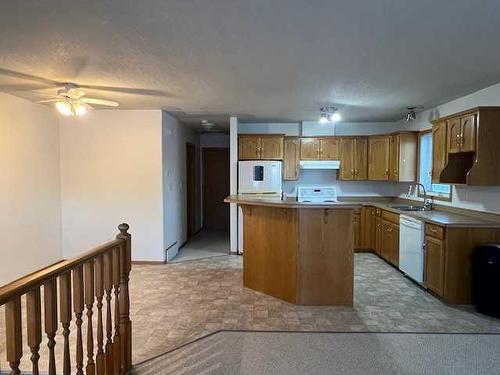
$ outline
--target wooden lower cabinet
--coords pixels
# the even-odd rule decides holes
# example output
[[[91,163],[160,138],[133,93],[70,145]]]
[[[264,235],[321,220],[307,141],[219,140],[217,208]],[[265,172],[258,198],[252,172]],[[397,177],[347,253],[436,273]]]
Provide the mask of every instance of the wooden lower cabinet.
[[[375,209],[372,207],[362,207],[360,213],[359,248],[366,250],[374,250],[375,225],[374,221],[375,217]]]
[[[425,257],[424,280],[424,286],[439,296],[443,296],[444,286],[444,280],[445,248],[444,241],[427,235],[425,238]]]
[[[361,230],[360,223],[360,213],[359,211],[355,211],[353,215],[353,221],[354,241],[354,248],[355,250],[360,249],[360,228]]]
[[[390,263],[397,267],[399,266],[399,226],[400,225],[383,220],[382,223],[381,256]]]
[[[381,217],[377,216],[376,215],[375,222],[375,242],[374,251],[377,255],[381,256],[382,252],[382,221]]]

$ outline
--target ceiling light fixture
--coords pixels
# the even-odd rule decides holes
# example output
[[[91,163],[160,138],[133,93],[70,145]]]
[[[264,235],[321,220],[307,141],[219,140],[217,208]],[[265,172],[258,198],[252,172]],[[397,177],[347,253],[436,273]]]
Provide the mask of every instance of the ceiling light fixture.
[[[418,107],[407,107],[408,111],[407,115],[406,113],[405,121],[408,122],[412,121],[416,119],[416,114],[415,109]]]
[[[326,106],[320,108],[320,117],[318,122],[321,124],[325,124],[338,122],[341,120],[341,116],[336,107]]]
[[[65,99],[56,102],[55,105],[57,109],[62,115],[67,116],[71,116],[75,117],[84,115],[86,112],[86,108],[84,104],[77,100]]]

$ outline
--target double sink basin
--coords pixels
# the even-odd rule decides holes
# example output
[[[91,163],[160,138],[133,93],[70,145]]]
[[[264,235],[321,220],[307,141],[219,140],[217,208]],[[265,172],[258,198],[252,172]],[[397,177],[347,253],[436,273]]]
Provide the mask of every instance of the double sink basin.
[[[426,211],[429,209],[424,209],[424,207],[419,205],[387,205],[388,207],[402,211]]]

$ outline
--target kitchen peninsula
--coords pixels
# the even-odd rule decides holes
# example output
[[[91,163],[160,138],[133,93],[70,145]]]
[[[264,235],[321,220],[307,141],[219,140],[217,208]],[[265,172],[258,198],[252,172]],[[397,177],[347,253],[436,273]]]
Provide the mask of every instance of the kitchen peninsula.
[[[244,286],[295,304],[304,305],[338,305],[353,306],[354,263],[354,241],[353,220],[354,210],[360,205],[349,203],[300,203],[296,201],[285,201],[247,198],[239,196],[228,196],[224,202],[238,204],[242,209],[244,217],[243,223],[244,227],[243,234],[244,253],[243,282]]]

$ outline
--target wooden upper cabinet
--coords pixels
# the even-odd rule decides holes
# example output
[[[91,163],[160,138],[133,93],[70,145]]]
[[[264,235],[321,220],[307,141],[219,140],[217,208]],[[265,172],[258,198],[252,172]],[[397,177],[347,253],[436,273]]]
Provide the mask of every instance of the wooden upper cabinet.
[[[443,296],[444,292],[445,255],[445,249],[444,241],[430,236],[425,236],[425,254],[424,283],[425,287],[431,290],[439,296]]]
[[[477,114],[472,114],[467,116],[461,117],[460,121],[461,125],[461,131],[460,152],[474,152],[476,149],[476,120]]]
[[[369,138],[368,149],[368,179],[370,180],[385,181],[389,180],[389,166],[390,154],[390,136],[375,136]]]
[[[300,143],[300,160],[319,160],[320,156],[320,151],[321,143],[320,139],[316,138],[301,138]]]
[[[238,154],[239,160],[253,160],[260,159],[260,154],[261,156],[260,150],[261,144],[259,136],[239,136],[239,145]]]
[[[448,142],[447,147],[448,153],[459,153],[460,151],[461,133],[461,129],[460,118],[455,118],[448,120],[447,124]]]
[[[399,149],[400,135],[390,135],[390,144],[389,167],[389,172],[390,174],[389,179],[392,181],[399,181]]]
[[[293,137],[286,137],[284,140],[283,177],[284,180],[297,180],[299,177],[300,147],[300,142],[299,138]]]
[[[283,135],[239,135],[239,141],[238,154],[239,160],[283,160]]]
[[[476,150],[476,130],[477,114],[475,113],[463,116],[449,119],[447,123],[448,139],[448,153],[473,152]]]
[[[447,163],[447,125],[445,121],[433,124],[432,129],[432,160],[432,183],[439,183],[441,173]]]
[[[266,160],[283,160],[283,142],[284,136],[280,135],[261,136],[261,151],[260,158]]]
[[[339,156],[339,143],[338,139],[330,138],[324,138],[320,139],[320,160],[338,160]]]
[[[354,180],[354,143],[352,138],[341,138],[339,142],[339,151],[340,167],[339,178],[342,180]]]
[[[355,137],[353,138],[341,138],[339,142],[340,175],[339,173],[340,180],[367,180],[368,161],[367,158],[368,144],[367,139],[363,137]]]
[[[368,140],[365,138],[354,138],[354,180],[368,180]]]
[[[417,178],[418,137],[418,132],[402,132],[391,135],[389,141],[389,178],[391,181],[402,182],[414,182]]]

